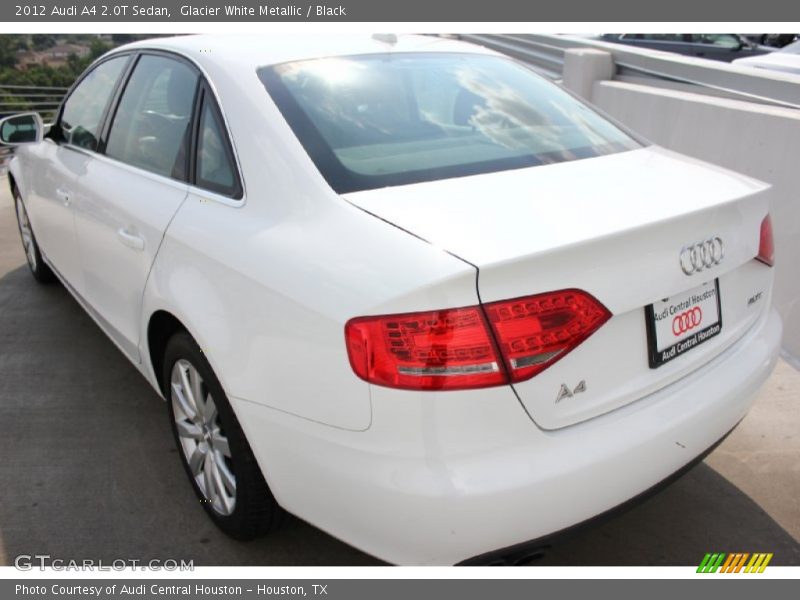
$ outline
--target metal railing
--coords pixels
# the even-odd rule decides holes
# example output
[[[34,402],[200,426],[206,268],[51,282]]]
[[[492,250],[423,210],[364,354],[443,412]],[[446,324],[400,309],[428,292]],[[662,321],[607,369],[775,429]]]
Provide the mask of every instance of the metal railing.
[[[48,123],[52,121],[64,95],[68,89],[63,87],[54,87],[0,84],[0,118],[22,112],[37,112],[41,115],[44,122]],[[13,155],[13,148],[0,145],[0,174],[4,173],[7,162]]]
[[[459,34],[458,38],[493,49],[523,61],[548,78],[557,79],[562,78],[565,50],[572,48],[595,48],[612,53],[617,70],[616,77],[621,80],[633,80],[654,85],[678,85],[685,86],[699,93],[708,93],[748,101],[791,108],[800,108],[800,77],[764,70],[747,69],[720,62],[655,51],[568,35],[534,34]]]
[[[542,75],[552,80],[557,80],[562,77],[565,49],[547,42],[546,40],[529,40],[517,35],[473,34],[460,34],[453,37],[492,49],[525,62]]]
[[[45,122],[51,121],[62,99],[68,88],[0,84],[0,116],[17,113],[30,111],[39,112]]]

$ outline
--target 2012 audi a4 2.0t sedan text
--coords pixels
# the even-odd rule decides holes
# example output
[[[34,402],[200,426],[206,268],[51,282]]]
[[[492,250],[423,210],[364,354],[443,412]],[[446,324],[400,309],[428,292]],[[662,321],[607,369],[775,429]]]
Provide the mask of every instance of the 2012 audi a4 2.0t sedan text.
[[[96,61],[69,91],[52,126],[44,128],[36,115],[17,115],[2,121],[0,139],[18,146],[9,175],[30,270],[38,281],[60,280],[165,400],[186,473],[210,518],[233,538],[250,538],[275,528],[283,509],[382,559],[395,563],[446,564],[504,553],[602,514],[662,482],[706,452],[741,420],[776,360],[782,324],[771,306],[773,247],[768,185],[643,142],[551,82],[509,58],[459,41],[412,36],[355,37],[189,36],[141,41],[118,48]]]

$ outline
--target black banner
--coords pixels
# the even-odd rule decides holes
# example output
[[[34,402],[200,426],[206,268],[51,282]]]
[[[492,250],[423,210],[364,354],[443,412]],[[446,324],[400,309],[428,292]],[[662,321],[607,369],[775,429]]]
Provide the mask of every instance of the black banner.
[[[259,580],[191,579],[126,580],[118,579],[79,580],[75,579],[8,580],[0,581],[0,598],[68,600],[98,598],[105,600],[173,600],[270,599],[295,600],[306,599],[329,600],[401,600],[434,598],[438,600],[453,598],[460,600],[484,600],[489,597],[511,600],[550,596],[556,598],[596,598],[611,597],[636,598],[645,597],[649,600],[673,600],[677,597],[693,597],[705,587],[705,593],[730,600],[779,597],[784,598],[797,597],[797,580],[766,579],[757,575],[724,576],[718,573],[697,576],[691,579],[651,580],[569,580],[515,579],[473,580],[380,579]]]
[[[368,21],[399,22],[642,22],[670,21],[701,22],[800,21],[800,3],[783,0],[761,0],[757,3],[741,0],[672,0],[668,2],[643,2],[639,0],[572,0],[565,2],[502,0],[481,1],[441,0],[434,2],[423,0],[386,1],[368,0],[348,0],[316,2],[297,0],[242,0],[227,2],[172,0],[114,1],[36,0],[32,2],[3,2],[0,6],[0,20],[8,22],[134,22],[295,21],[358,22]]]

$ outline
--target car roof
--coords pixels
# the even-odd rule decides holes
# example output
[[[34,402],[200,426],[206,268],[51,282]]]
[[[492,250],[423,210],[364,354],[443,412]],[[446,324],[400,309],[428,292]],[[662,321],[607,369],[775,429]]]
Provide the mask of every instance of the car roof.
[[[317,58],[381,53],[431,52],[451,52],[485,54],[497,54],[488,49],[453,39],[421,35],[361,34],[336,34],[292,35],[272,34],[250,35],[230,35],[202,34],[146,39],[119,47],[112,52],[136,49],[157,49],[171,51],[184,55],[202,66],[227,65],[238,70],[245,69],[249,71],[261,67],[293,61]]]

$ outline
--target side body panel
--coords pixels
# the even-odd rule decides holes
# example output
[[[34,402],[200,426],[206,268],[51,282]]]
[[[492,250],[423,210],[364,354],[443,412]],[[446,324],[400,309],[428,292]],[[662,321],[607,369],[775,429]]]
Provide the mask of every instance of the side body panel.
[[[168,224],[186,197],[188,185],[100,156],[89,165],[84,180],[84,195],[75,211],[76,228],[84,279],[83,295],[108,324],[108,333],[134,362],[138,362],[142,295],[148,275]]]
[[[146,293],[144,314],[165,310],[175,315],[197,339],[229,395],[339,428],[363,430],[371,424],[370,386],[354,375],[345,350],[344,325],[351,317],[441,306],[476,305],[475,270],[471,266],[341,201],[312,215],[290,215],[271,219],[254,200],[241,209],[214,202],[198,191],[191,193],[171,224],[155,264]]]
[[[84,200],[84,177],[94,157],[88,153],[54,143],[49,139],[37,144],[18,149],[19,155],[17,159],[24,165],[26,189],[22,190],[25,203],[38,243],[47,260],[78,293],[82,293],[84,287],[82,270],[75,231],[74,209]]]

